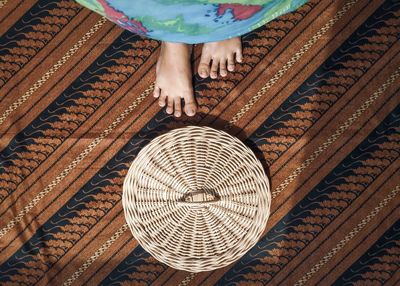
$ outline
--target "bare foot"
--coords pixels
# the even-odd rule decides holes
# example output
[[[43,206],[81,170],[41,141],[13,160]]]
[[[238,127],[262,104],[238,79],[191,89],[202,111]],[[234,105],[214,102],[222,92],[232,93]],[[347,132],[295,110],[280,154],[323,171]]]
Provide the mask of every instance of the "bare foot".
[[[159,104],[162,108],[167,105],[166,112],[171,115],[173,112],[176,117],[180,117],[182,113],[181,100],[183,98],[185,103],[184,108],[185,113],[189,116],[193,116],[196,112],[197,106],[194,98],[192,82],[192,75],[190,62],[191,46],[186,44],[178,43],[162,42],[161,49],[156,69],[156,81],[153,96],[159,99]]]
[[[234,71],[235,65],[235,60],[240,63],[243,57],[242,54],[241,39],[239,37],[234,38],[222,41],[206,43],[203,45],[201,58],[198,70],[199,75],[203,78],[207,78],[209,76],[214,79],[218,77],[218,69],[221,76],[224,77],[227,75],[228,71]]]

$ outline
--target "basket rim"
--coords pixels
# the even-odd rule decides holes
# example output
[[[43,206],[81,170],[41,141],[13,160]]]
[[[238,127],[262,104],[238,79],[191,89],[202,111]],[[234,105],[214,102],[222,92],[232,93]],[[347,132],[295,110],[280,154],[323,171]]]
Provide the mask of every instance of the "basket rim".
[[[122,200],[125,218],[133,236],[145,250],[158,260],[174,268],[194,272],[208,271],[226,266],[240,258],[250,249],[256,245],[263,233],[270,215],[271,197],[270,183],[263,166],[250,148],[237,138],[224,131],[215,129],[207,126],[187,126],[171,130],[154,138],[147,145],[142,148],[132,162],[124,180]],[[253,166],[252,171],[256,171],[263,180],[257,182],[265,187],[258,197],[258,206],[261,200],[265,200],[265,212],[263,210],[260,218],[262,227],[254,227],[253,232],[257,232],[255,236],[249,237],[245,240],[246,244],[244,248],[243,247],[238,251],[236,245],[229,248],[225,253],[230,255],[222,255],[215,260],[222,260],[219,265],[211,265],[208,267],[205,266],[201,269],[194,267],[186,267],[178,262],[178,265],[172,262],[167,258],[158,254],[158,249],[152,245],[148,245],[147,241],[143,239],[143,235],[149,235],[149,233],[141,234],[138,230],[134,228],[134,224],[130,223],[127,218],[130,218],[133,222],[132,215],[129,210],[132,207],[128,204],[133,203],[129,200],[128,193],[128,185],[134,178],[132,177],[138,167],[137,160],[145,159],[152,147],[156,146],[161,141],[167,138],[183,132],[194,132],[206,133],[207,132],[219,135],[216,141],[221,139],[221,137],[231,141],[232,145],[238,146],[251,157]],[[159,146],[155,153],[151,153],[151,155],[157,154],[170,145]],[[252,227],[250,227],[247,232],[241,236],[242,241],[249,234]],[[196,257],[188,256],[186,260],[197,259]],[[253,218],[256,218],[260,210],[259,208]],[[171,140],[169,144],[175,144]],[[202,138],[207,141],[209,138]],[[185,260],[184,256],[180,259]]]

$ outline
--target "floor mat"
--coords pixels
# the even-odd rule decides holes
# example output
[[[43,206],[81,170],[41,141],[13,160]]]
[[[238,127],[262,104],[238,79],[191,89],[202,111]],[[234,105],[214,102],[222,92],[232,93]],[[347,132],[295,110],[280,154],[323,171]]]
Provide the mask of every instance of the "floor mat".
[[[142,38],[122,29],[70,0],[2,1],[0,7],[0,285],[377,285],[400,285],[400,221],[399,200],[400,184],[400,2],[395,0],[382,1],[346,0],[330,1],[312,0],[294,12],[280,17],[243,37],[244,62],[225,78],[203,79],[194,73],[194,88],[200,112],[194,117],[175,119],[160,108],[152,95],[155,77],[155,65],[160,45],[158,41]],[[189,125],[205,125],[226,131],[244,141],[259,156],[271,180],[272,206],[267,228],[257,245],[233,265],[213,271],[195,274],[172,269],[154,259],[137,244],[125,223],[121,200],[124,176],[138,152],[153,138],[172,129]],[[193,66],[198,65],[201,44],[194,47]]]

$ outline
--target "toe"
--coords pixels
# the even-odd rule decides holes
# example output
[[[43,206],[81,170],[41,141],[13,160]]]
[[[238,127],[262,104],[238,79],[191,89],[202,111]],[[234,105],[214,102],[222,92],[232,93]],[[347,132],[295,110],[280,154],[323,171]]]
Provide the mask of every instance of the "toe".
[[[165,91],[161,90],[158,102],[159,102],[159,106],[163,107],[166,105],[166,101],[167,93],[166,95]]]
[[[236,52],[236,61],[240,63],[243,61],[242,49],[240,47]]]
[[[182,113],[181,112],[181,98],[178,98],[178,97],[174,99],[174,113],[175,117],[180,117]]]
[[[168,102],[167,106],[166,111],[168,114],[172,114],[173,113],[174,101],[172,96],[168,96]]]
[[[219,60],[213,59],[212,65],[211,67],[210,76],[212,79],[216,79],[218,75],[218,70]]]
[[[219,66],[220,75],[223,77],[227,76],[226,63],[226,61],[225,60],[221,60]]]
[[[196,112],[197,108],[197,106],[193,95],[193,91],[192,93],[187,93],[186,97],[185,95],[184,98],[185,104],[184,109],[185,113],[189,116],[194,116]]]
[[[200,63],[199,65],[198,72],[200,76],[200,77],[204,78],[207,78],[209,75],[209,62],[208,64],[204,63]]]
[[[160,94],[161,91],[159,87],[155,86],[157,87],[154,88],[153,95],[155,98],[159,98]]]
[[[228,53],[228,57],[227,59],[228,65],[227,67],[228,71],[232,71],[230,72],[234,71],[235,65],[234,60],[234,56],[231,52],[229,55]]]
[[[203,78],[207,78],[209,76],[210,70],[210,63],[211,59],[208,53],[202,52],[202,53],[198,70],[199,75]]]

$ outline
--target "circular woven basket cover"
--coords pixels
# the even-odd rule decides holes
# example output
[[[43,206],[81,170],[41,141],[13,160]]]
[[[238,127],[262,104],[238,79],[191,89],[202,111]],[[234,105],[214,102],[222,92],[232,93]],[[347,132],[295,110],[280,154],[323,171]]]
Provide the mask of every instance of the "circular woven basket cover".
[[[124,182],[123,191],[123,204],[126,220],[134,236],[144,249],[160,261],[174,268],[191,272],[209,271],[228,265],[241,257],[256,244],[265,228],[269,215],[271,197],[268,180],[261,164],[250,149],[237,139],[224,132],[210,128],[191,126],[171,131],[154,139],[140,151],[130,168]]]

